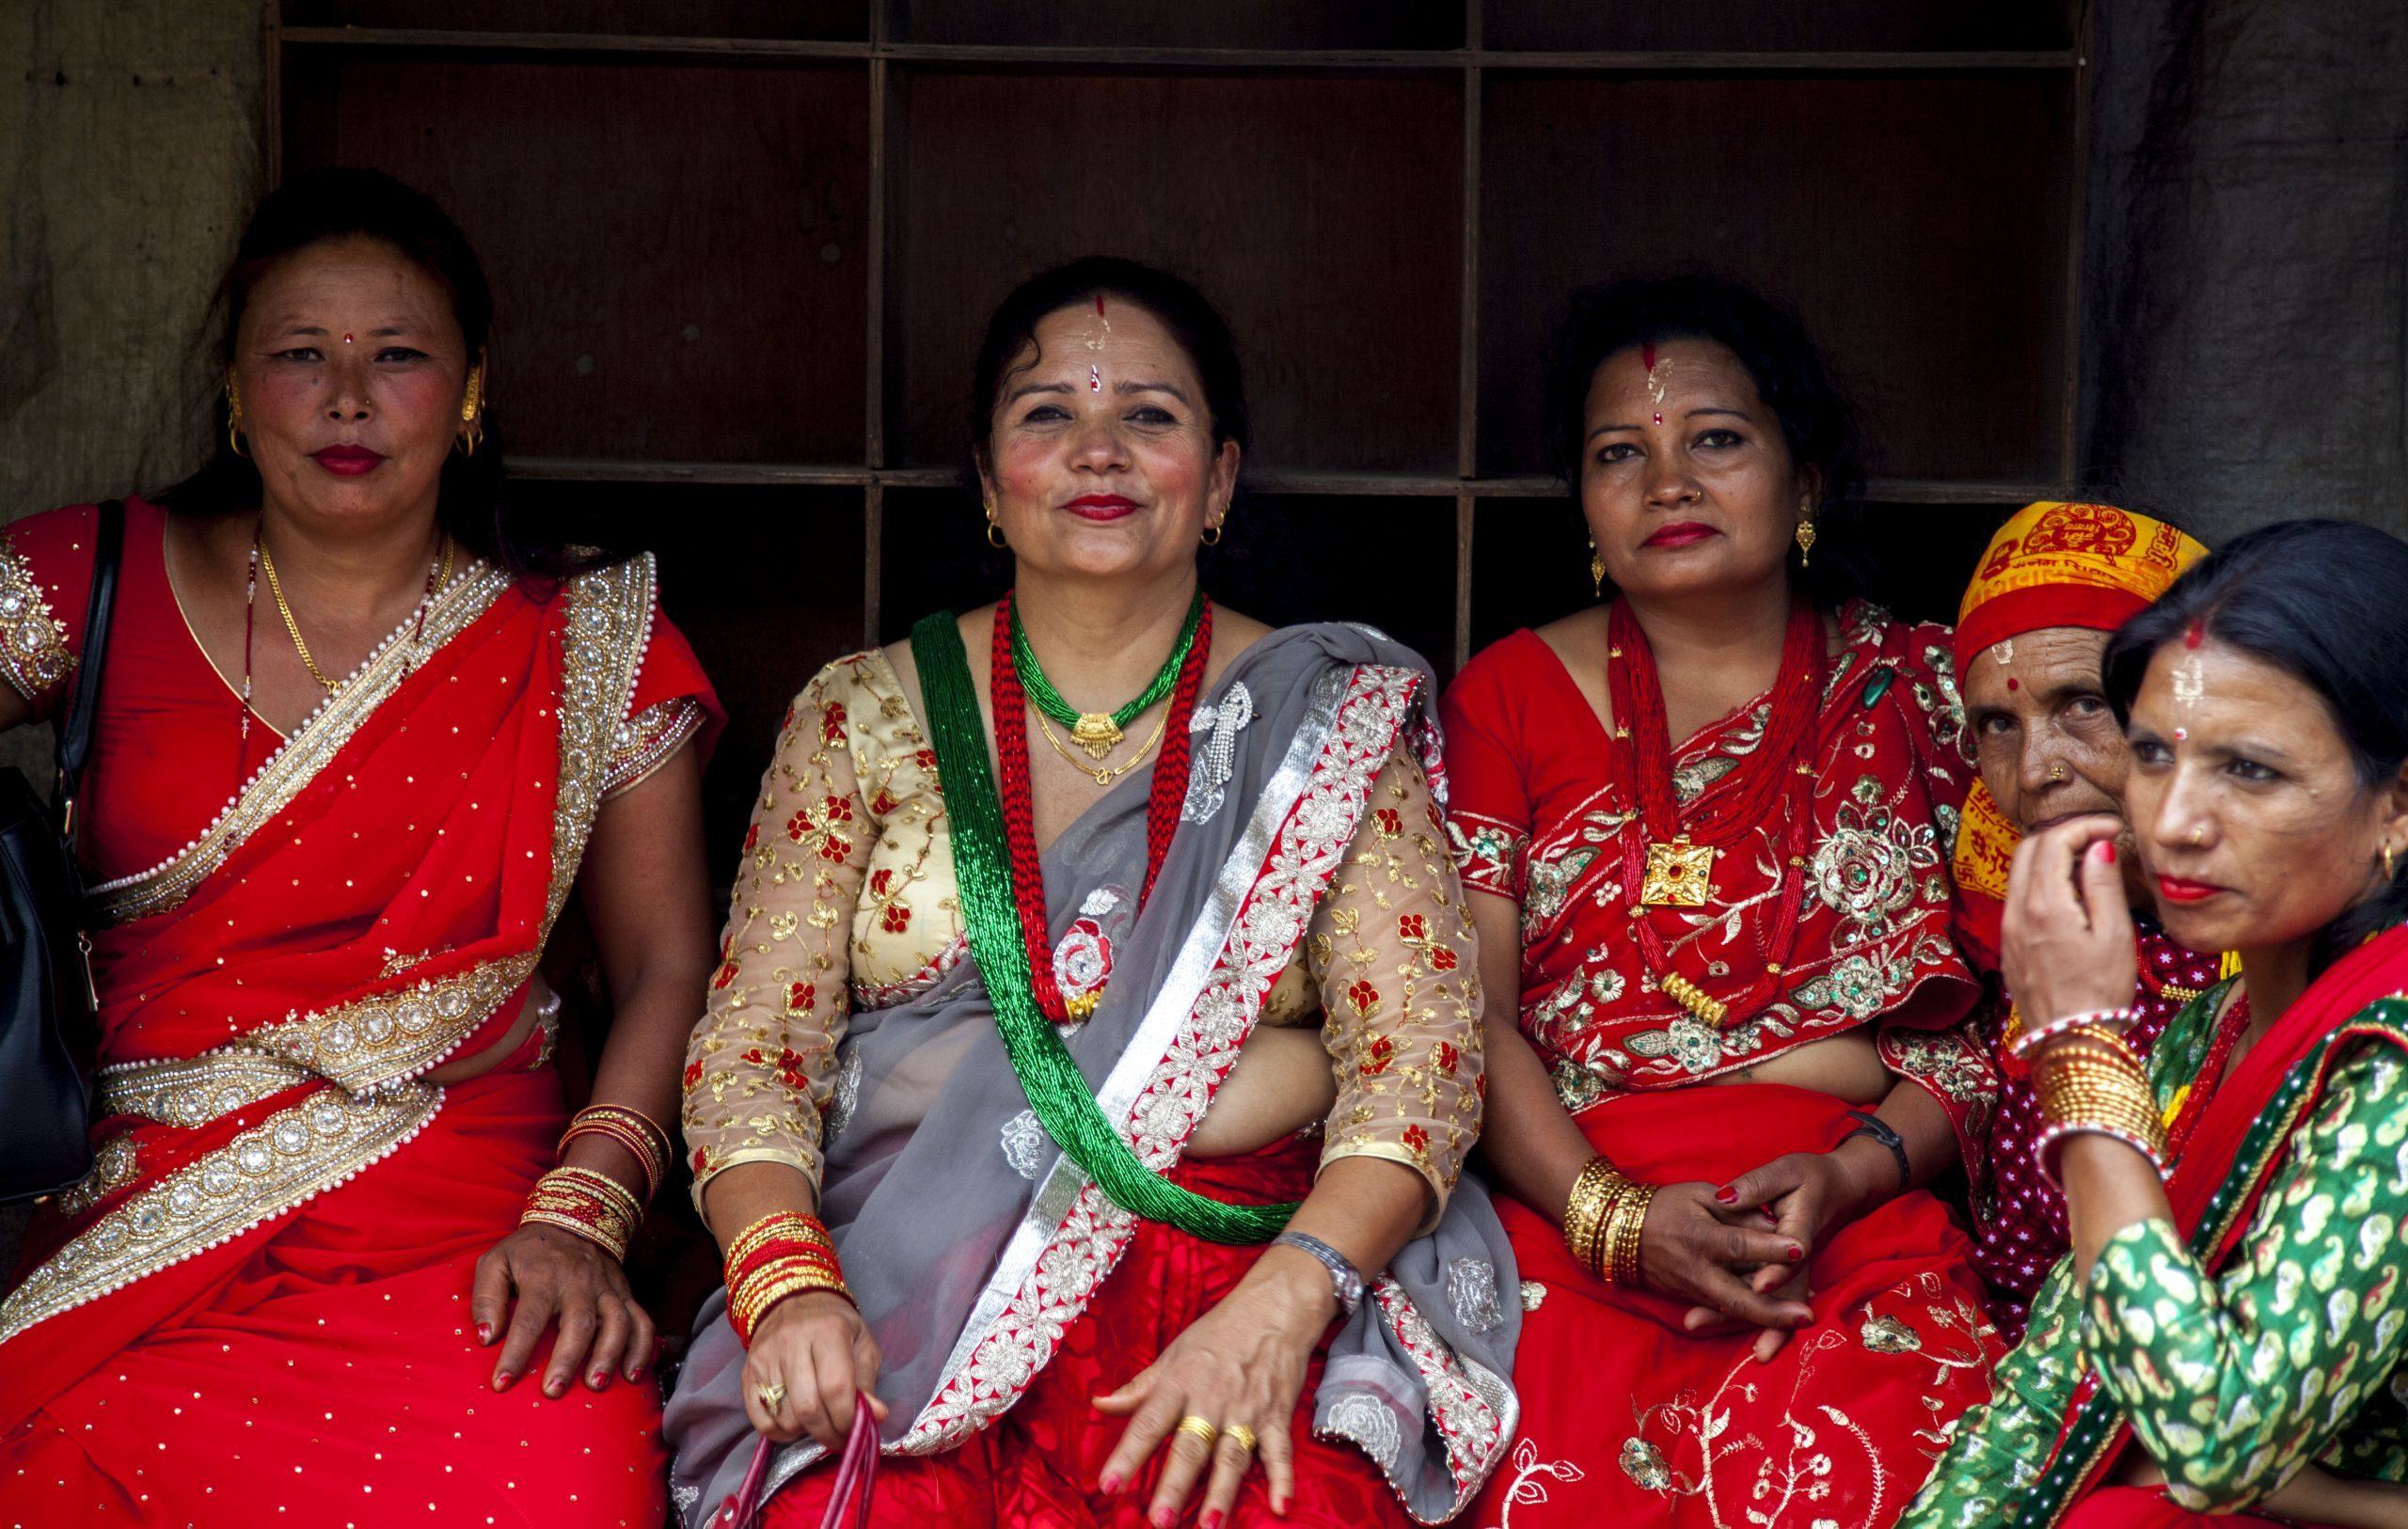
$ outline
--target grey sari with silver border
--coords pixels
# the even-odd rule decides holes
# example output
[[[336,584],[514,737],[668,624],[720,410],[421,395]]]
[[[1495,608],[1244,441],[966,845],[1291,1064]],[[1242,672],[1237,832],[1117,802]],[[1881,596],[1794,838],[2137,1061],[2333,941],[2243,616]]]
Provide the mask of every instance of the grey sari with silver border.
[[[1159,1172],[1173,1163],[1228,1071],[1361,821],[1371,779],[1400,747],[1435,763],[1431,673],[1415,654],[1363,627],[1311,624],[1280,630],[1240,655],[1197,706],[1187,806],[1149,900],[1135,913],[1150,771],[1134,772],[1099,800],[1042,857],[1054,938],[1082,915],[1097,919],[1115,950],[1115,975],[1094,1016],[1066,1036],[1073,1060],[1143,1161]],[[928,990],[891,1008],[852,1014],[838,1055],[839,1087],[827,1122],[821,1212],[883,1358],[884,1452],[926,1456],[959,1444],[1021,1396],[1117,1261],[1136,1223],[1043,1133],[1005,1055],[974,959],[962,959]],[[1334,1337],[1312,1411],[1315,1431],[1362,1446],[1418,1522],[1438,1522],[1461,1510],[1514,1438],[1519,1411],[1508,1379],[1521,1318],[1518,1275],[1507,1239],[1483,1191],[1466,1176],[1434,1229],[1406,1244]],[[725,1319],[723,1290],[705,1305],[666,1415],[674,1502],[686,1523],[698,1529],[739,1486],[755,1446],[739,1389],[744,1352]],[[768,1479],[780,1488],[826,1453],[807,1438],[780,1450]]]

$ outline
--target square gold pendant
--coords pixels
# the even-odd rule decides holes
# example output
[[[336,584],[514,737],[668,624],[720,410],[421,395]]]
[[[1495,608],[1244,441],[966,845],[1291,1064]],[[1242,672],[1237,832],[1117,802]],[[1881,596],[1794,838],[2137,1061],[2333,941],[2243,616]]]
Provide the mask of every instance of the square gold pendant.
[[[1716,851],[1711,845],[1691,845],[1685,835],[1669,843],[1651,843],[1647,848],[1645,871],[1640,899],[1644,906],[1703,906],[1711,893],[1710,880]]]

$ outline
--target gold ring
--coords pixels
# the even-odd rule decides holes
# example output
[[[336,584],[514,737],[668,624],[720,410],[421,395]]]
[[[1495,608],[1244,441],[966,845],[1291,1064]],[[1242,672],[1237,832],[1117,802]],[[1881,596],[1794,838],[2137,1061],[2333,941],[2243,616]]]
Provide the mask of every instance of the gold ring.
[[[1253,1430],[1242,1424],[1232,1424],[1221,1431],[1248,1454],[1256,1453],[1259,1440]]]
[[[1216,1443],[1221,1432],[1216,1425],[1199,1416],[1190,1414],[1182,1418],[1176,1427],[1175,1433],[1189,1435],[1197,1439],[1209,1452]]]
[[[774,1415],[788,1393],[788,1388],[782,1382],[774,1381],[758,1388],[756,1397],[765,1411]]]

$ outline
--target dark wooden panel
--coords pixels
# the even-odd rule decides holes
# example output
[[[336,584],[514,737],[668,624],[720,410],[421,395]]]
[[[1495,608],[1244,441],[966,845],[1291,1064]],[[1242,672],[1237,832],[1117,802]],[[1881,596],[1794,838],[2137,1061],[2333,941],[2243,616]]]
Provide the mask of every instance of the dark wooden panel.
[[[1484,43],[1492,49],[1771,50],[2043,49],[2067,46],[2071,30],[2067,0],[1848,0],[1839,4],[1791,4],[1777,0],[1678,0],[1666,4],[1601,4],[1596,0],[1484,0]]]
[[[1055,46],[1189,46],[1281,48],[1452,48],[1462,42],[1463,7],[1449,0],[1216,0],[1203,5],[1192,0],[895,0],[895,39],[911,42]]]
[[[692,644],[731,719],[704,778],[706,841],[715,885],[727,885],[785,705],[823,663],[860,646],[863,543],[860,490],[533,482],[516,485],[515,496],[540,521],[581,541],[620,548],[646,548],[658,555],[662,607]]]
[[[1472,636],[1474,652],[1519,628],[1539,626],[1593,603],[1584,526],[1569,501],[1560,497],[1551,500],[1485,501],[1476,509]],[[1953,623],[1962,591],[1987,542],[2012,509],[1993,506],[1880,503],[1863,507],[1870,596],[1904,618]]]
[[[822,39],[866,39],[871,0],[581,0],[571,6],[557,0],[285,0],[284,18],[291,24],[535,32]]]
[[[1455,79],[916,72],[907,81],[897,201],[899,344],[891,350],[903,461],[951,465],[962,459],[969,370],[987,317],[1010,286],[1041,268],[1083,254],[1119,253],[1158,263],[1193,278],[1226,313],[1243,348],[1259,457],[1291,466],[1452,468],[1457,357],[1460,87]]]
[[[1858,398],[1880,473],[1899,478],[2054,480],[2066,379],[2064,307],[2070,123],[2065,75],[1652,78],[1491,75],[1488,79],[1482,265],[1481,455],[1486,471],[1528,471],[1538,465],[1541,355],[1563,296],[1581,282],[1700,264],[1741,277],[1794,306]]]
[[[1413,646],[1443,670],[1450,653],[1453,575],[1452,500],[1339,498],[1242,493],[1222,545],[1202,555],[1205,586],[1217,601],[1274,625],[1323,620],[1369,622]],[[996,597],[1009,583],[1009,558],[985,548],[976,504],[964,491],[889,490],[887,495],[880,636],[897,641],[931,609],[967,609]]]
[[[862,447],[865,328],[866,84],[859,68],[786,70],[645,65],[484,63],[309,51],[286,59],[287,174],[335,163],[386,168],[437,197],[476,242],[499,295],[493,405],[513,450],[523,454],[701,461],[858,461]]]

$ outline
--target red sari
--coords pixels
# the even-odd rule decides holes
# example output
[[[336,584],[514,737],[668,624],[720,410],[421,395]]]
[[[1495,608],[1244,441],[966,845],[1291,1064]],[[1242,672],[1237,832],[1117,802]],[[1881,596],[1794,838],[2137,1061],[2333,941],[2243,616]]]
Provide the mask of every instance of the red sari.
[[[0,1491],[37,1522],[658,1523],[662,1511],[657,1396],[625,1383],[549,1401],[528,1380],[496,1395],[467,1312],[474,1261],[513,1228],[528,1187],[552,1162],[564,1108],[540,1028],[494,1071],[448,1088],[420,1080],[437,1064],[488,1048],[514,1027],[600,804],[717,723],[716,701],[682,638],[657,618],[648,559],[552,585],[516,582],[476,560],[371,657],[288,741],[250,717],[190,635],[166,575],[163,512],[134,501],[86,794],[103,1070],[93,1173],[38,1214],[0,1324]],[[21,522],[0,546],[1,671],[47,716],[73,666],[90,571],[92,511],[77,508]]]
[[[1944,628],[1905,626],[1862,605],[1840,614],[1843,641],[1819,702],[1804,906],[1777,999],[1760,1014],[1717,1032],[1657,992],[1630,927],[1619,834],[1638,831],[1628,783],[1608,777],[1608,743],[1588,701],[1543,638],[1519,631],[1467,665],[1444,706],[1453,831],[1467,888],[1513,899],[1521,909],[1521,1025],[1591,1144],[1640,1180],[1723,1182],[1786,1152],[1829,1150],[1856,1126],[1840,1097],[1776,1083],[1698,1084],[1795,1047],[1870,1024],[1890,1070],[1925,1087],[1954,1122],[1967,1163],[1977,1162],[1997,1080],[1963,1019],[1978,987],[1952,942],[1947,849],[1969,773]],[[1808,1268],[1814,1319],[1766,1365],[1752,1361],[1753,1331],[1698,1336],[1681,1331],[1687,1301],[1602,1284],[1570,1259],[1554,1208],[1497,1201],[1522,1270],[1526,1317],[1513,1377],[1523,1403],[1522,1438],[1466,1521],[1479,1525],[1744,1525],[1751,1529],[1877,1529],[1894,1521],[1941,1449],[1941,1427],[1986,1395],[1998,1348],[1960,1223],[1931,1193],[1900,1195],[1822,1241]],[[1676,971],[1716,991],[1761,963],[1782,871],[1782,823],[1767,822],[1720,855],[1705,906],[1648,909]],[[1674,781],[1685,821],[1764,733],[1763,697],[1675,749]]]

